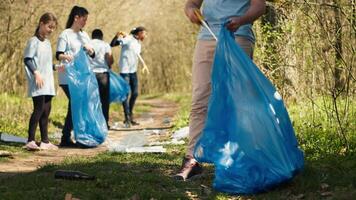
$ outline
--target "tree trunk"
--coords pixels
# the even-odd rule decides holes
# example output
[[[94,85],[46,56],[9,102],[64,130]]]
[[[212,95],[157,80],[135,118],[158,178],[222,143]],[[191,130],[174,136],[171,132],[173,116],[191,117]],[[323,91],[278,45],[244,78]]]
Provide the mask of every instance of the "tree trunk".
[[[342,69],[340,63],[341,65],[342,59],[342,31],[341,16],[340,7],[337,0],[334,0],[334,4],[335,6],[333,10],[334,10],[335,24],[335,41],[334,45],[335,51],[335,62],[334,75],[335,89],[338,91],[342,90],[343,86],[341,75],[342,75]]]

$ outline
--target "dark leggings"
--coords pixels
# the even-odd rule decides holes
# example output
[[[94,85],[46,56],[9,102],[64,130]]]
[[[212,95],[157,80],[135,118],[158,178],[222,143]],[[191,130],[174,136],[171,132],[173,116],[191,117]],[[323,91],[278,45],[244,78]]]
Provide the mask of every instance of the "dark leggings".
[[[72,117],[71,110],[71,102],[69,89],[68,85],[60,85],[60,86],[63,90],[68,99],[68,103],[67,114],[65,120],[64,126],[62,132],[62,140],[63,142],[67,142],[70,141],[71,136],[71,132],[73,129]]]
[[[51,102],[52,96],[46,95],[42,95],[40,96],[32,97],[34,108],[34,110],[32,114],[29,122],[28,137],[28,142],[35,141],[35,134],[37,127],[38,123],[39,124],[41,136],[41,141],[45,143],[49,143],[48,136],[48,128],[49,116],[51,109]]]
[[[130,86],[131,92],[131,94],[129,100],[128,99],[128,98],[122,103],[125,115],[125,119],[127,119],[128,115],[131,119],[135,102],[138,96],[138,80],[136,71],[135,73],[134,73],[120,73],[120,74],[126,81]]]
[[[100,102],[101,100],[103,114],[105,118],[107,124],[108,126],[109,114],[109,96],[110,90],[109,73],[107,72],[103,73],[95,73],[98,84],[100,97]]]

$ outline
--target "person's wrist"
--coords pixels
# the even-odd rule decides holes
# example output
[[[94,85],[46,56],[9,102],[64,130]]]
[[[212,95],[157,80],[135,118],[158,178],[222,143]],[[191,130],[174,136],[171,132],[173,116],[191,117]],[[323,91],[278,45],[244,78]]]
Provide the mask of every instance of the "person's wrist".
[[[239,17],[237,19],[237,26],[238,28],[243,25],[242,19],[243,18]]]
[[[194,13],[194,10],[199,9],[194,5],[186,5],[185,8],[185,12],[188,16],[190,13]]]
[[[63,54],[61,56],[60,54],[59,60],[64,61],[62,60],[67,60],[67,56]]]

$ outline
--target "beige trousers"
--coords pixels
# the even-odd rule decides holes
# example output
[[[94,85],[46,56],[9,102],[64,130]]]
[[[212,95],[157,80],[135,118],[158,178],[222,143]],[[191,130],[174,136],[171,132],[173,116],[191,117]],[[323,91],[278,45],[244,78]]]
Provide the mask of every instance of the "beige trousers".
[[[204,127],[207,112],[208,102],[211,91],[211,72],[215,49],[216,43],[214,40],[198,40],[196,44],[193,60],[192,77],[192,100],[190,116],[189,129],[189,138],[188,147],[186,155],[193,156],[194,147]],[[254,45],[251,41],[243,37],[236,37],[236,41],[245,52],[252,58]]]

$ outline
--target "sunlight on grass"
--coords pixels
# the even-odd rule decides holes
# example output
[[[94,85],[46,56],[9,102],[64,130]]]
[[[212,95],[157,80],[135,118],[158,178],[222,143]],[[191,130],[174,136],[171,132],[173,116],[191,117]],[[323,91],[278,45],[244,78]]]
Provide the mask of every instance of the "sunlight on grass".
[[[136,195],[141,199],[217,199],[221,200],[236,199],[295,199],[299,197],[306,199],[323,199],[321,185],[326,183],[333,199],[351,199],[356,193],[356,155],[354,151],[346,152],[340,152],[340,145],[337,134],[331,129],[325,128],[329,125],[321,113],[314,113],[321,116],[312,118],[310,108],[306,105],[289,105],[289,112],[301,147],[305,153],[305,169],[291,181],[265,193],[249,196],[220,193],[212,189],[214,178],[214,167],[210,165],[204,165],[205,169],[204,176],[197,180],[186,182],[175,181],[171,177],[178,169],[185,151],[186,145],[166,145],[167,153],[161,154],[134,154],[105,152],[93,157],[67,157],[61,164],[49,164],[34,172],[9,177],[0,175],[0,181],[7,183],[0,186],[0,198],[2,194],[7,199],[37,198],[42,199],[63,199],[66,193],[70,192],[76,197],[82,199],[128,199]],[[142,99],[160,98],[178,103],[180,108],[175,117],[173,130],[188,125],[191,100],[189,94],[165,94],[161,95],[144,96]],[[53,178],[54,171],[59,169],[78,170],[98,177],[95,181],[77,181],[57,180]],[[52,121],[62,121],[64,117],[63,113],[66,109],[66,103],[65,98],[59,98],[53,101],[57,111],[53,110],[53,116]],[[19,146],[0,143],[0,150],[5,150],[25,155],[31,155]],[[30,110],[32,105],[19,97],[11,96],[7,99],[24,110]],[[8,105],[8,117],[2,119],[2,123],[18,115],[11,114],[11,109],[16,110],[16,106]],[[152,108],[142,103],[136,108],[140,112],[147,112]],[[121,104],[113,104],[111,108],[113,113],[120,115]],[[354,134],[349,135],[350,144],[355,145],[356,141]],[[27,120],[22,120],[16,127],[26,127]],[[15,126],[10,124],[10,130],[16,130]],[[0,163],[9,161],[9,159],[0,159]],[[20,194],[16,188],[24,188]],[[353,117],[356,121],[355,115],[349,115]],[[354,103],[352,109],[356,108]],[[0,131],[4,130],[2,125]]]

